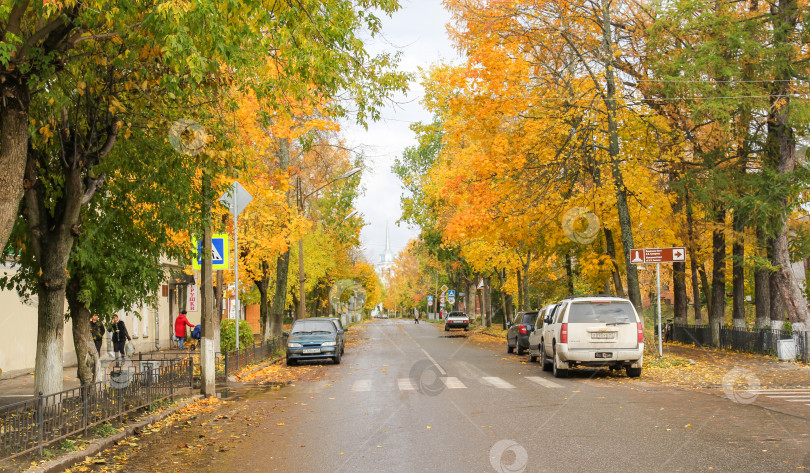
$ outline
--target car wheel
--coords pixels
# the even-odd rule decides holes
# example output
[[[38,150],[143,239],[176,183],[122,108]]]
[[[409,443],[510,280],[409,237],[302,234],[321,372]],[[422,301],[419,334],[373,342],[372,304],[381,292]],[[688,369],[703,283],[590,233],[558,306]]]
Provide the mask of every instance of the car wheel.
[[[555,346],[553,349],[553,360],[552,365],[553,375],[558,378],[566,378],[568,375],[568,369],[564,369],[558,368],[559,361]]]
[[[341,362],[341,355],[339,352],[337,355],[333,357],[334,364],[340,364]]]
[[[449,328],[446,324],[445,327],[445,331],[449,331]]]
[[[286,361],[286,365],[289,366],[295,366],[297,362],[295,361],[297,360],[287,358]]]
[[[551,369],[551,365],[545,351],[544,344],[540,343],[542,344],[539,346],[540,354],[540,361],[543,371],[550,371]]]
[[[632,378],[636,378],[641,376],[642,368],[640,367],[636,368],[629,366],[626,367],[626,372],[627,376]]]
[[[521,356],[525,354],[525,350],[524,349],[516,339],[516,351],[517,355]]]
[[[535,362],[538,360],[538,356],[533,354],[532,351],[531,347],[529,347],[529,361],[531,362]]]
[[[509,342],[507,338],[507,353],[511,354],[512,352],[513,354],[514,349],[513,347],[509,345]]]

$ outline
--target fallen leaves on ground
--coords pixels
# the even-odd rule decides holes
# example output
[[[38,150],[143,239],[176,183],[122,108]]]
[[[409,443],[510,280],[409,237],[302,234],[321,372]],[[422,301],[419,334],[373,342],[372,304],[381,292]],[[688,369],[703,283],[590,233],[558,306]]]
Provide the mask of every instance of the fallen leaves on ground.
[[[279,363],[274,363],[255,371],[244,370],[236,374],[235,377],[239,382],[253,382],[261,384],[288,384],[299,380],[302,376],[311,372],[313,368],[309,366],[301,366],[293,369]]]

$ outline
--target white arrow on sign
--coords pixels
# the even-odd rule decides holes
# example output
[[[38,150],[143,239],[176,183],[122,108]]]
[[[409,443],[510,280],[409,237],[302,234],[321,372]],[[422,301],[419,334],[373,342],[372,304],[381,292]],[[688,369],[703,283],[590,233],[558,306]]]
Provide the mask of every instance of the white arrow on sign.
[[[685,254],[684,250],[678,248],[673,250],[673,260],[678,261],[684,261],[685,259]]]

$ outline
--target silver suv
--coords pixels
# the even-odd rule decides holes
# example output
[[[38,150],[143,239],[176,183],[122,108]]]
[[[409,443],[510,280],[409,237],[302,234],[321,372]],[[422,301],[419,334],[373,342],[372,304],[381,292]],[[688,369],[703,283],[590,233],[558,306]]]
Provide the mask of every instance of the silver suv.
[[[643,324],[631,302],[624,298],[601,296],[581,296],[566,299],[557,304],[552,310],[546,312],[538,349],[544,370],[552,370],[556,377],[567,377],[569,368],[579,366],[606,366],[612,369],[625,369],[628,376],[637,378],[641,375],[644,349]]]

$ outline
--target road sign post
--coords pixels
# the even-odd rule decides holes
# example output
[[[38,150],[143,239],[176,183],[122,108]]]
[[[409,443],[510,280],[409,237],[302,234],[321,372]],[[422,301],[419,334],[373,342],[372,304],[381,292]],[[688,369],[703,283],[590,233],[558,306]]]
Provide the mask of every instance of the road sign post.
[[[635,249],[630,249],[630,260],[632,264],[651,263],[656,263],[657,304],[658,346],[659,357],[663,355],[663,351],[661,302],[660,264],[664,263],[685,262],[686,255],[686,251],[685,247],[671,247],[667,248],[657,248]]]
[[[239,291],[238,254],[238,216],[251,201],[253,197],[238,181],[234,181],[230,189],[219,198],[220,202],[227,206],[232,214],[234,219],[234,256],[235,260],[234,264],[235,276],[235,298],[236,318],[235,323],[236,349],[239,350],[239,332],[240,310]]]

